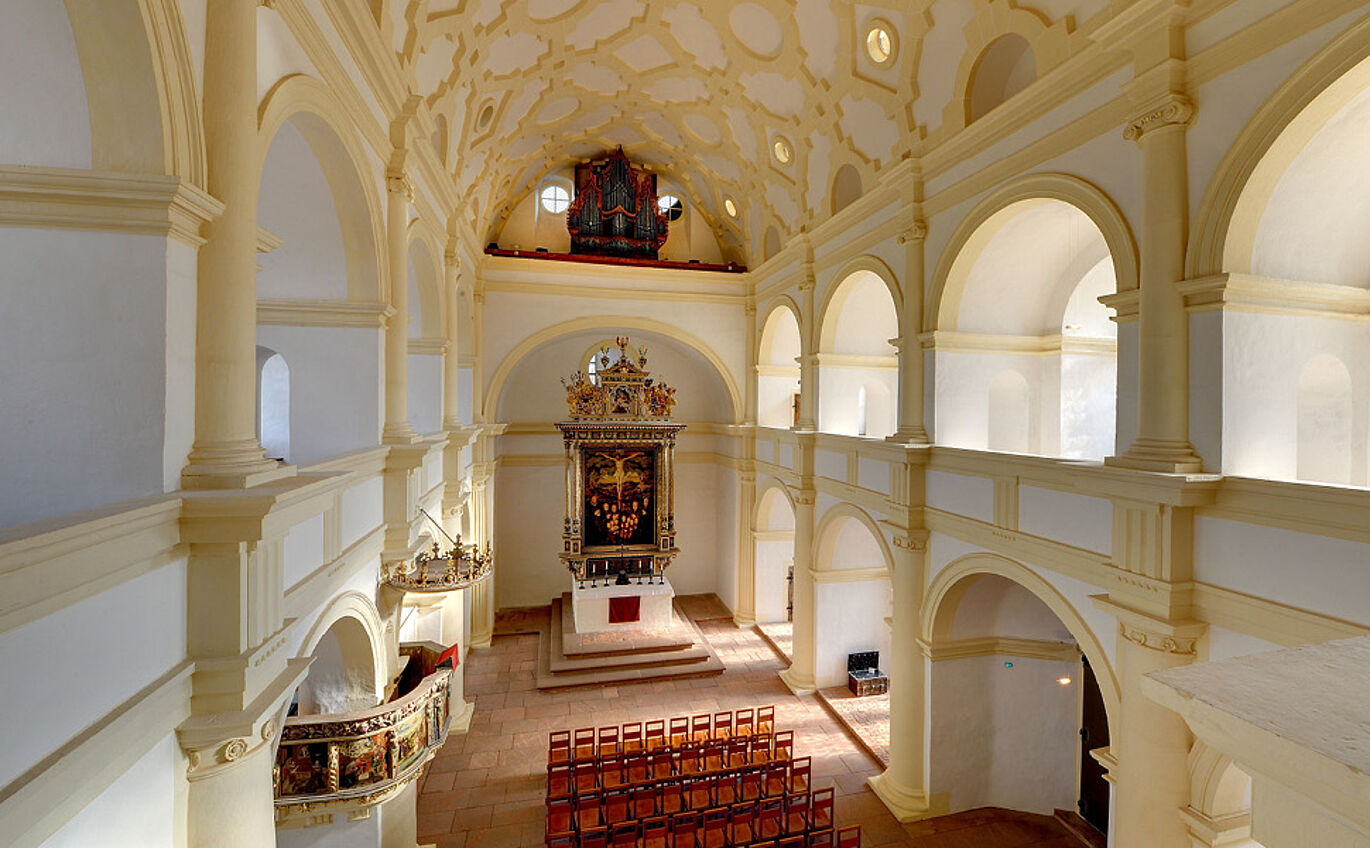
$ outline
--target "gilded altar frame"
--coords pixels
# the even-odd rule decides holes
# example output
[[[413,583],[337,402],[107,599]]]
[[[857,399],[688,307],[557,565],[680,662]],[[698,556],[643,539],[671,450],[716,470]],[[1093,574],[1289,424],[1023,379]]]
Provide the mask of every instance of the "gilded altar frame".
[[[620,574],[635,578],[658,579],[677,554],[674,508],[674,465],[676,436],[686,425],[667,421],[565,421],[555,424],[562,433],[565,447],[566,489],[565,512],[560,559],[577,580],[612,579]],[[587,544],[587,455],[597,450],[629,450],[651,454],[653,472],[650,517],[653,530],[651,541],[632,544]]]

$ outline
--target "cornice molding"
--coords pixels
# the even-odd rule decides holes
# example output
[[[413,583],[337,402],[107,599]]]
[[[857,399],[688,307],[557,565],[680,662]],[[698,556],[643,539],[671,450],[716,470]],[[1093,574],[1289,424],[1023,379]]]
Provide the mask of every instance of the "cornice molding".
[[[408,350],[410,354],[419,355],[446,355],[449,345],[445,338],[409,338],[408,343]]]
[[[346,301],[295,299],[259,299],[257,306],[257,325],[334,327],[374,329],[386,327],[395,310],[386,303],[366,301]]]
[[[882,566],[865,568],[824,570],[812,569],[808,571],[814,583],[819,584],[832,584],[854,582],[866,582],[887,580],[891,577],[888,568]]]
[[[937,330],[921,333],[918,337],[923,350],[933,350],[942,352],[1018,354],[1031,355],[1071,354],[1108,356],[1117,354],[1117,339],[1054,334],[1039,336],[1029,336],[971,333],[957,331]]]
[[[174,177],[42,167],[0,166],[0,226],[63,229],[162,236],[197,248],[205,243],[204,226],[222,214],[224,205],[204,191]]]
[[[1197,654],[1197,641],[1207,633],[1208,623],[1190,619],[1171,620],[1159,618],[1118,603],[1105,594],[1090,597],[1097,609],[1117,617],[1120,637],[1141,647],[1163,653],[1192,656]]]
[[[1179,283],[1176,288],[1184,295],[1186,308],[1189,312],[1228,311],[1344,319],[1370,320],[1370,290],[1351,286],[1291,280],[1236,273],[1225,273]]]
[[[1064,642],[996,636],[953,640],[930,644],[919,638],[918,643],[924,655],[932,662],[988,656],[1011,656],[1017,658],[1064,662],[1079,662],[1082,655],[1078,645],[1072,642]]]

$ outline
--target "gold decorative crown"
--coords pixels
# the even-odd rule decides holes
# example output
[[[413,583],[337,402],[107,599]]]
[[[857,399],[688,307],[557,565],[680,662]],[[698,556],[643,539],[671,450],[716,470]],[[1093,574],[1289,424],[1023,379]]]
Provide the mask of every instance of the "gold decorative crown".
[[[572,420],[665,420],[670,418],[675,404],[675,389],[652,378],[647,370],[647,347],[638,346],[635,357],[629,353],[630,339],[624,335],[615,338],[619,355],[616,362],[609,347],[602,348],[595,357],[596,373],[591,377],[580,371],[561,381],[567,392],[567,403]]]

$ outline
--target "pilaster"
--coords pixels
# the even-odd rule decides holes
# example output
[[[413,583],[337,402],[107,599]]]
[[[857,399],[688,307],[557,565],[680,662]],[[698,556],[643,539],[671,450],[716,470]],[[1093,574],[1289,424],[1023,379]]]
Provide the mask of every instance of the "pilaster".
[[[797,695],[809,694],[816,690],[816,591],[813,573],[813,548],[816,513],[816,492],[813,479],[814,461],[814,434],[802,433],[798,438],[795,454],[795,469],[800,475],[800,486],[794,494],[795,510],[793,585],[793,641],[790,667],[780,674],[782,681]]]
[[[928,444],[929,440],[924,421],[924,355],[919,339],[923,321],[923,303],[925,287],[925,244],[928,232],[927,223],[916,214],[908,229],[897,238],[905,247],[905,279],[902,294],[901,336],[898,345],[900,374],[899,397],[899,426],[895,433],[888,437],[888,441],[910,444]]]
[[[817,355],[817,319],[815,313],[816,281],[812,245],[809,237],[803,234],[801,244],[804,251],[799,284],[801,313],[800,318],[801,353],[799,358],[800,370],[799,418],[793,429],[804,432],[812,432],[818,430],[817,417],[818,402]]]
[[[386,178],[387,194],[387,252],[391,315],[386,329],[385,342],[385,421],[381,439],[388,444],[412,443],[417,436],[408,418],[407,389],[409,316],[408,305],[408,259],[407,248],[409,207],[413,197],[413,189],[403,169],[405,150],[397,150]]]
[[[739,505],[738,512],[739,540],[736,597],[734,623],[739,627],[749,627],[756,624],[756,584],[755,563],[756,541],[755,537],[756,475],[754,464],[754,437],[750,432],[744,442],[745,457],[739,472]]]

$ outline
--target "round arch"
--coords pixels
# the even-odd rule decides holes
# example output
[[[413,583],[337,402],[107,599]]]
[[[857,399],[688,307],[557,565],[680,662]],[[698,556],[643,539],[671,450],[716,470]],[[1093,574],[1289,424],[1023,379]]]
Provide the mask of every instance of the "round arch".
[[[1024,175],[1000,187],[981,200],[954,230],[939,260],[924,317],[923,331],[932,331],[943,327],[944,299],[953,306],[966,282],[974,258],[984,247],[992,233],[987,235],[981,231],[982,226],[1001,210],[1021,201],[1041,199],[1062,201],[1079,209],[1099,228],[1113,260],[1117,291],[1136,289],[1138,285],[1138,252],[1132,232],[1120,210],[1101,189],[1077,177],[1055,173]]]
[[[594,316],[573,319],[545,328],[527,337],[506,355],[494,372],[483,400],[483,412],[488,415],[495,410],[509,376],[520,361],[538,347],[559,337],[583,331],[596,330],[610,332],[621,330],[639,330],[658,334],[682,343],[704,357],[714,369],[726,389],[732,410],[733,424],[742,421],[742,399],[736,381],[720,356],[706,343],[676,326],[652,319],[632,316]]]
[[[831,566],[832,554],[831,545],[835,542],[835,538],[830,540],[831,530],[845,520],[854,520],[863,525],[875,540],[880,551],[888,575],[892,577],[894,570],[894,559],[889,543],[879,526],[867,512],[849,503],[840,502],[826,511],[815,527],[813,564],[815,571],[834,571]]]
[[[1250,777],[1229,757],[1200,740],[1196,740],[1188,756],[1191,783],[1189,807],[1210,818],[1216,819],[1248,811],[1249,803]]]
[[[382,618],[373,601],[361,592],[345,591],[327,604],[306,635],[296,656],[303,659],[312,656],[325,636],[340,621],[349,619],[353,626],[346,626],[337,631],[345,665],[349,668],[369,668],[369,686],[376,699],[382,697],[389,681],[390,669],[383,650],[385,628]]]
[[[313,152],[325,174],[339,215],[348,272],[349,300],[386,301],[384,288],[382,212],[365,153],[344,107],[320,81],[296,73],[277,82],[263,99],[258,111],[258,166],[259,180],[272,140],[287,120],[293,121]]]
[[[1064,18],[1053,25],[1043,14],[1024,8],[1017,8],[1007,0],[991,0],[979,7],[973,20],[966,28],[968,43],[959,64],[953,90],[957,95],[943,108],[943,125],[960,129],[968,126],[971,120],[971,92],[980,63],[987,49],[1005,35],[1017,35],[1027,42],[1033,53],[1037,79],[1042,77],[1067,57],[1066,22]]]
[[[941,570],[928,588],[920,614],[920,641],[928,645],[935,645],[950,638],[950,627],[955,611],[974,577],[985,575],[994,575],[1005,578],[1021,586],[1042,601],[1073,635],[1094,670],[1104,702],[1110,728],[1121,727],[1121,697],[1116,674],[1098,637],[1064,595],[1033,569],[1016,561],[991,553],[972,553],[954,560]]]
[[[427,274],[421,266],[415,268],[419,297],[420,333],[423,338],[446,340],[446,316],[443,308],[444,268],[440,237],[421,217],[410,221],[407,231],[407,248],[411,251],[417,246],[428,262]]]
[[[827,289],[816,316],[819,331],[818,348],[819,352],[831,350],[835,329],[829,319],[830,315],[841,308],[845,295],[839,295],[848,279],[859,272],[869,272],[879,278],[884,284],[894,304],[896,324],[901,336],[905,329],[902,325],[903,295],[898,279],[891,268],[883,260],[871,255],[862,255],[845,262],[831,277],[832,283]]]
[[[1361,20],[1324,47],[1284,82],[1244,127],[1219,164],[1194,215],[1186,261],[1186,277],[1190,280],[1222,272],[1248,272],[1260,221],[1280,177],[1324,123],[1358,93],[1370,86],[1370,21]]]
[[[803,324],[801,311],[799,306],[790,296],[782,294],[774,298],[758,310],[758,314],[765,316],[758,330],[758,356],[767,337],[767,332],[772,326],[771,322],[779,310],[788,311],[801,329],[801,347],[802,345],[802,330]]]
[[[762,510],[769,502],[766,497],[773,492],[778,492],[787,504],[793,515],[796,507],[793,495],[787,485],[777,477],[768,477],[756,487],[756,489],[752,520],[752,529],[760,529],[760,524],[763,517]]]

